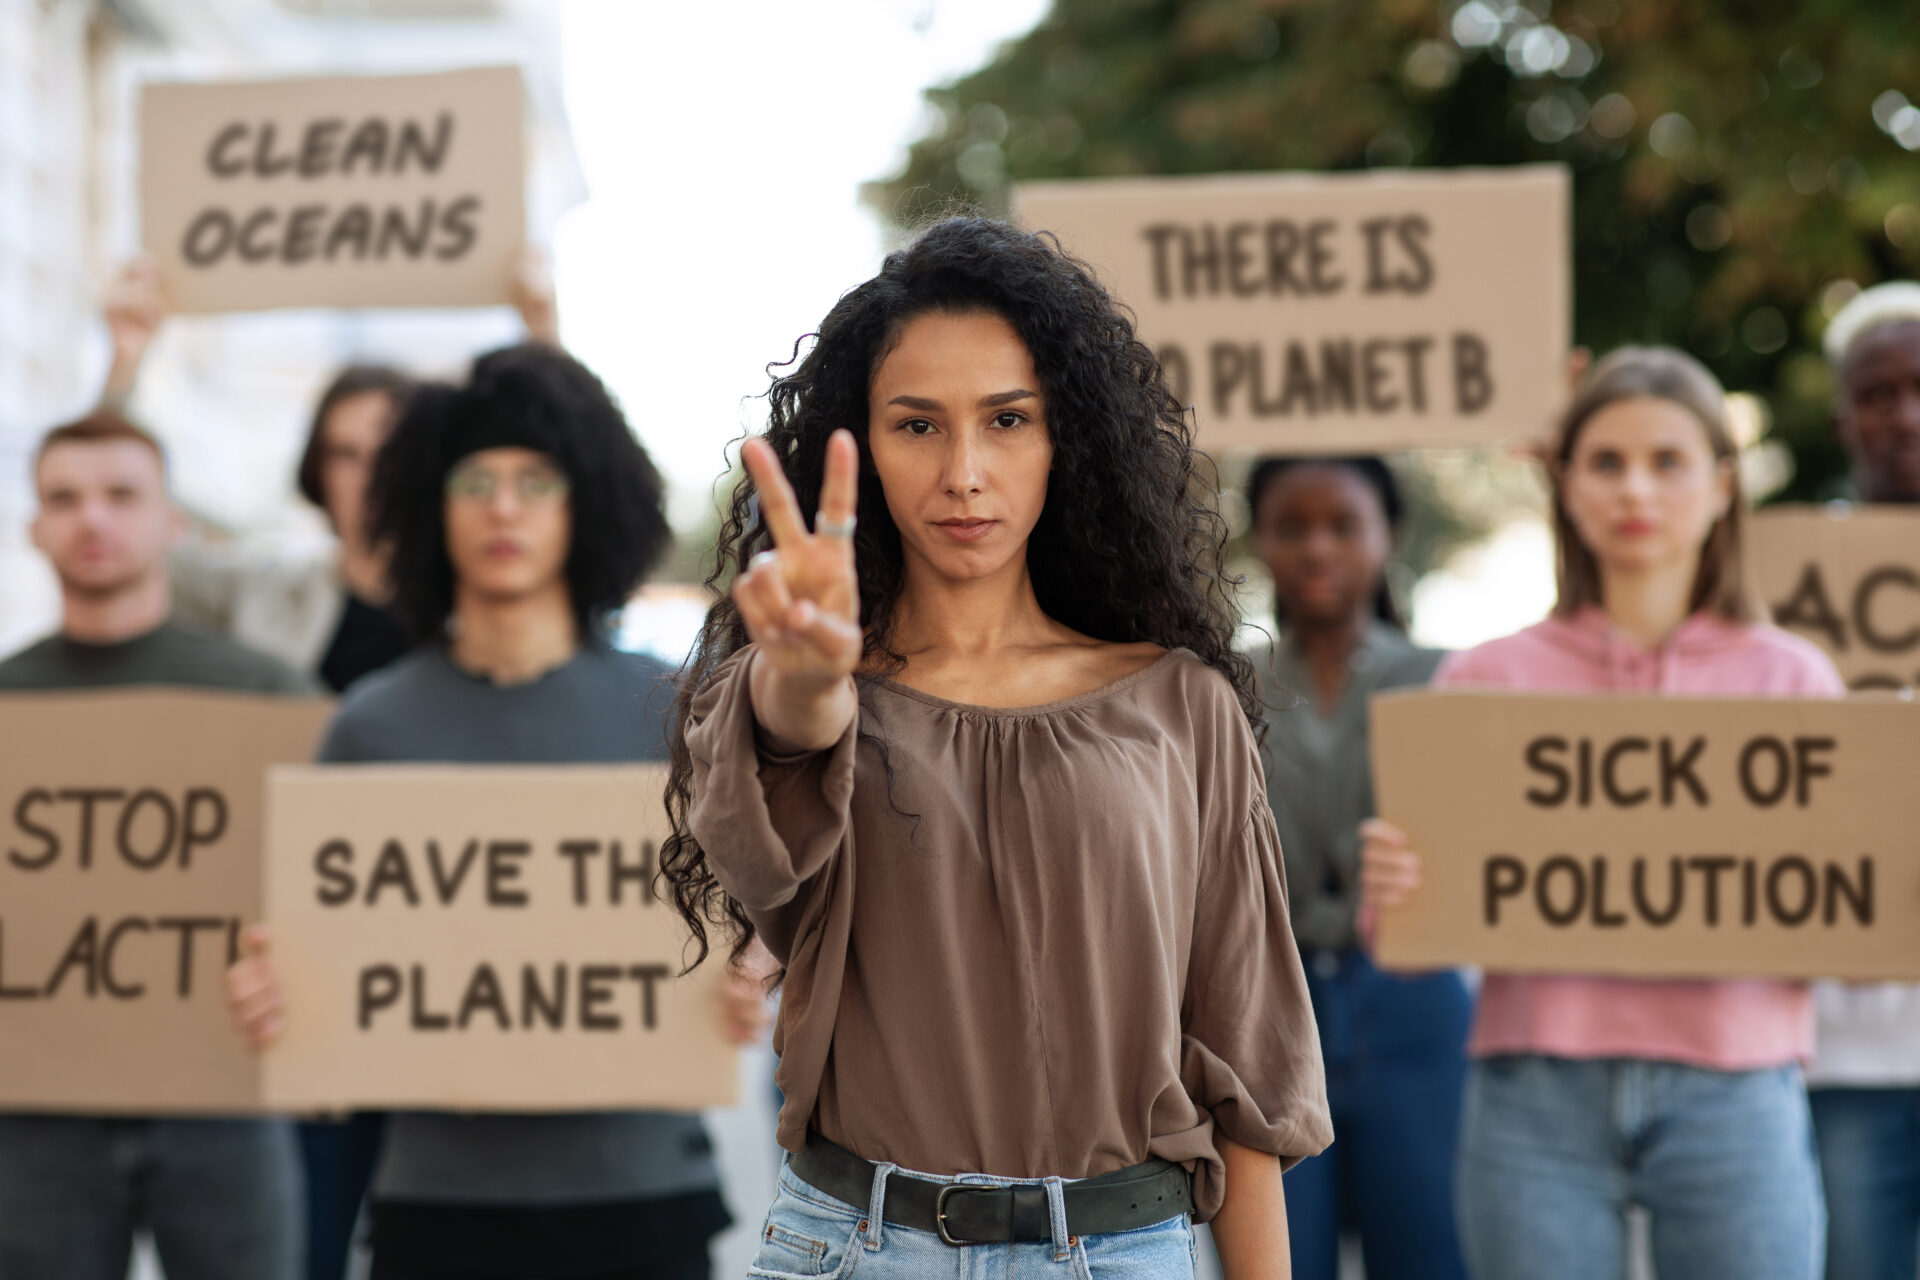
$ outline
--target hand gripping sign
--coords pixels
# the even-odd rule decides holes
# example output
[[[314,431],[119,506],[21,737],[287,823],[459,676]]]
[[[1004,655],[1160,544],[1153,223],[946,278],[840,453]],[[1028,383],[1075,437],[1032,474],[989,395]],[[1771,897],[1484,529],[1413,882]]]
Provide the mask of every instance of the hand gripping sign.
[[[689,941],[677,913],[654,893],[659,844],[665,835],[665,766],[382,766],[277,768],[270,781],[270,852],[266,889],[273,963],[285,991],[288,1031],[264,1057],[268,1101],[285,1108],[408,1107],[527,1111],[621,1108],[687,1109],[732,1103],[737,1089],[737,1056],[723,1033],[719,956],[682,979]]]
[[[1484,443],[1542,436],[1564,398],[1570,315],[1569,180],[1563,168],[1538,167],[1352,174],[1270,174],[1035,183],[1015,191],[1016,214],[1029,229],[1055,232],[1138,317],[1140,336],[1159,356],[1175,395],[1195,409],[1199,441],[1208,449],[1333,452]]]
[[[1426,864],[1415,896],[1381,915],[1377,944],[1381,962],[1401,968],[1477,964],[1493,971],[1635,975],[1653,977],[1920,978],[1920,793],[1910,778],[1920,742],[1920,706],[1887,697],[1823,700],[1534,695],[1498,692],[1424,691],[1377,696],[1372,705],[1375,776],[1381,816],[1402,826]]]
[[[142,96],[141,242],[159,263],[174,308],[189,313],[308,306],[469,307],[509,302],[513,265],[524,244],[524,97],[519,70],[507,66],[430,75],[148,85]]]

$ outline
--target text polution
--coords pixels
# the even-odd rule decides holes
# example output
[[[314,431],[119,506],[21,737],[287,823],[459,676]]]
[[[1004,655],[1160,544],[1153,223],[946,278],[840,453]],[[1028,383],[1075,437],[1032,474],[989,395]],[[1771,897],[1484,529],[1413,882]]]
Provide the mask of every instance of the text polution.
[[[1680,923],[1711,928],[1870,928],[1875,922],[1875,857],[1870,851],[1841,856],[1796,850],[1581,851],[1564,847],[1530,859],[1508,851],[1489,852],[1481,861],[1479,889],[1482,919],[1489,928],[1529,919],[1560,929],[1580,925],[1606,929],[1637,925],[1658,929]],[[1528,805],[1542,809],[1700,809],[1737,805],[1759,811],[1814,805],[1820,783],[1834,775],[1841,752],[1831,736],[1761,734],[1718,747],[1707,735],[1625,735],[1603,739],[1548,734],[1531,738],[1522,757],[1530,783],[1522,792]]]

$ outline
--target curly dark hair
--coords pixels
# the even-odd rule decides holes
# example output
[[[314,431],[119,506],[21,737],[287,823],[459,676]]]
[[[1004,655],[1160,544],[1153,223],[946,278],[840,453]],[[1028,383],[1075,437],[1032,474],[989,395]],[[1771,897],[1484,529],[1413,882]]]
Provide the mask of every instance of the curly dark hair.
[[[662,557],[671,542],[663,480],[602,381],[577,360],[551,345],[529,343],[496,350],[477,359],[465,384],[426,383],[417,386],[375,462],[368,498],[373,539],[390,548],[391,608],[417,643],[439,636],[453,607],[455,582],[444,534],[445,480],[456,461],[478,449],[511,446],[533,449],[550,457],[568,479],[572,535],[565,571],[573,613],[583,636],[599,632]]]
[[[867,680],[902,669],[905,660],[891,647],[904,566],[903,551],[867,447],[871,379],[912,318],[929,313],[991,313],[1006,321],[1026,344],[1044,391],[1054,461],[1043,510],[1028,544],[1027,565],[1040,608],[1053,620],[1096,639],[1188,648],[1229,679],[1251,726],[1262,725],[1252,665],[1233,648],[1238,580],[1224,568],[1225,524],[1217,512],[1212,465],[1195,450],[1186,409],[1171,392],[1153,352],[1136,337],[1131,316],[1058,240],[978,216],[940,220],[886,259],[878,275],[844,295],[826,316],[804,358],[772,382],[767,440],[780,458],[803,511],[818,508],[829,435],[843,426],[856,436],[862,457],[855,550]],[[671,734],[671,773],[666,799],[672,830],[661,851],[660,870],[695,937],[697,965],[708,953],[706,923],[723,926],[739,955],[754,936],[745,912],[716,882],[688,822],[693,771],[685,730],[692,701],[749,637],[734,603],[724,596],[712,607],[681,677]],[[742,569],[772,542],[744,478],[727,503],[709,588]]]
[[[1391,468],[1380,457],[1369,455],[1325,456],[1321,455],[1283,455],[1263,457],[1256,462],[1246,483],[1245,496],[1249,525],[1257,531],[1259,504],[1268,487],[1290,471],[1304,465],[1350,470],[1373,490],[1381,505],[1390,533],[1398,535],[1405,515],[1405,502],[1398,482]],[[1398,630],[1406,631],[1407,624],[1394,600],[1386,576],[1383,572],[1375,583],[1373,599],[1374,614],[1378,620]],[[1285,626],[1284,605],[1276,598],[1273,612],[1276,624]]]

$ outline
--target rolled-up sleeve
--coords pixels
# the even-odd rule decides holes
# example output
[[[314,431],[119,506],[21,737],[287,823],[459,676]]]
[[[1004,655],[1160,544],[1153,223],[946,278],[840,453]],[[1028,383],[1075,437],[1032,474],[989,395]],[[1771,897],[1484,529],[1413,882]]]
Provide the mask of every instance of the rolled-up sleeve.
[[[749,911],[772,911],[791,902],[799,888],[825,870],[846,842],[853,787],[858,715],[837,742],[824,750],[788,755],[771,754],[763,745],[751,701],[748,673],[752,646],[733,656],[692,702],[686,735],[693,768],[689,824],[721,886]]]
[[[1182,1078],[1190,1097],[1213,1117],[1216,1133],[1246,1147],[1278,1156],[1286,1168],[1326,1148],[1333,1138],[1320,1045],[1298,951],[1291,932],[1277,831],[1263,795],[1248,807],[1235,835],[1222,840],[1224,847],[1204,851],[1183,1012]],[[1216,1204],[1224,1189],[1196,1187],[1196,1202]]]

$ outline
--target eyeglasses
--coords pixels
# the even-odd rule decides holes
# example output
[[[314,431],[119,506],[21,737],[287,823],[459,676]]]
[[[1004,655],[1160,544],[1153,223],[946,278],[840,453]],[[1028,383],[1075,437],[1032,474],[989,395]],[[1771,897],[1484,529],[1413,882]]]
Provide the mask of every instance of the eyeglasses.
[[[510,483],[519,499],[531,505],[550,503],[566,497],[571,486],[565,475],[547,469],[528,468],[518,471],[508,480],[482,464],[454,468],[448,475],[446,481],[446,494],[456,500],[480,503],[491,501],[503,483]]]

